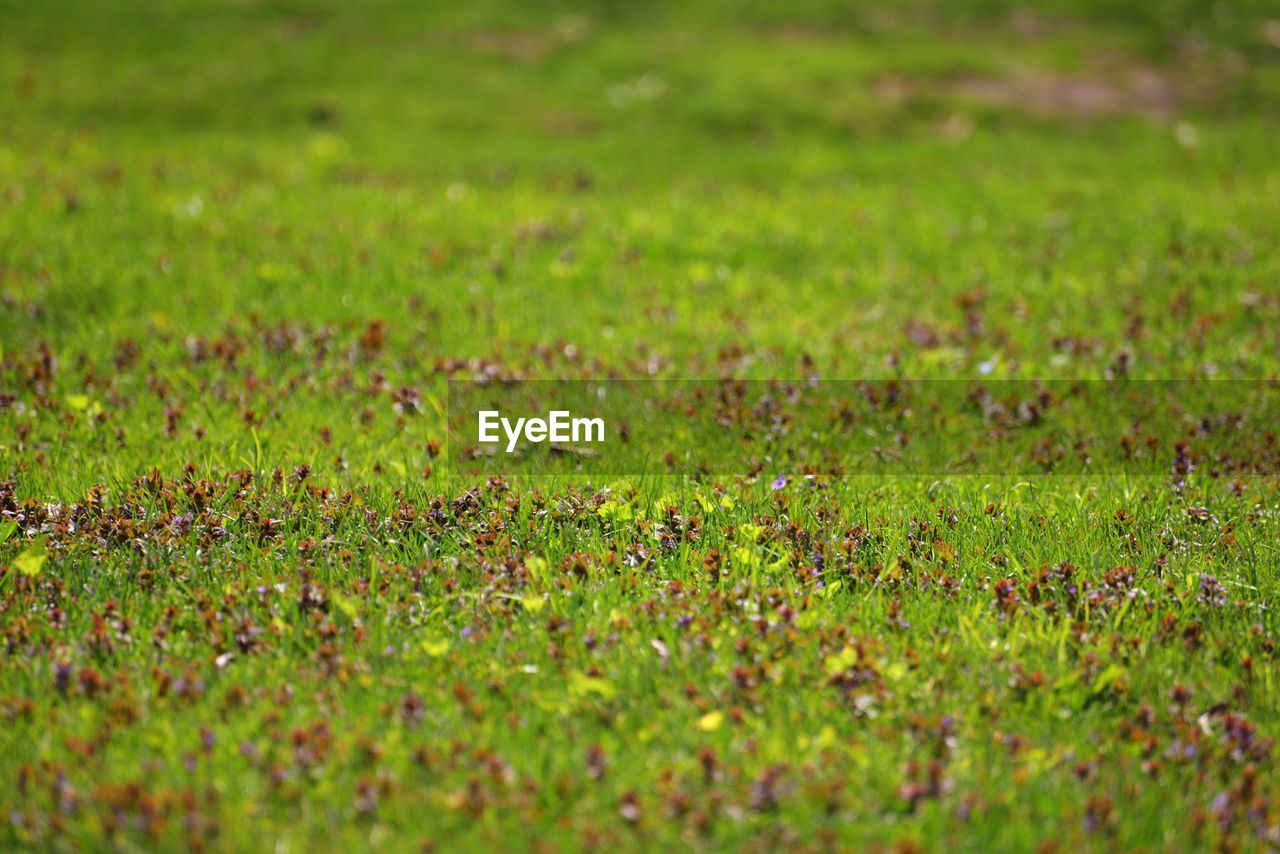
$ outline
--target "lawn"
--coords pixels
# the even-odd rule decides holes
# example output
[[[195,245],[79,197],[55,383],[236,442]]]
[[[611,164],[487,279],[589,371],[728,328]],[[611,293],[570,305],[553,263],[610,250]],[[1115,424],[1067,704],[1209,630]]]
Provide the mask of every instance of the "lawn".
[[[1246,383],[1274,408],[1280,376],[1280,6],[1272,0],[1059,0],[1024,6],[1001,0],[398,3],[326,0],[0,1],[0,848],[11,850],[709,849],[1268,850],[1280,847],[1280,649],[1280,446],[1265,414],[1245,446],[1210,455],[1198,394],[1221,379]],[[520,396],[538,383],[593,391],[691,382],[712,397],[751,388],[788,401],[660,416],[618,456],[466,456],[460,388]],[[1022,405],[996,430],[970,390],[1019,388],[1025,404],[1044,381],[1089,389],[1075,417],[1114,415],[1132,389],[1171,389],[1189,415],[1098,440],[1093,468]],[[760,432],[798,423],[793,382],[829,413],[822,389],[962,389],[930,409],[937,423],[980,424],[987,457],[952,436],[922,446],[920,424],[892,406],[840,433],[808,433],[807,458],[760,452]]]

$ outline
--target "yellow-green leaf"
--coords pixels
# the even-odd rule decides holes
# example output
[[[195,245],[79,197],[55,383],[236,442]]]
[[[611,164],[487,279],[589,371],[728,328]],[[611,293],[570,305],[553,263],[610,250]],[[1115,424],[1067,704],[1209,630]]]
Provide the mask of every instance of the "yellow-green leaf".
[[[846,645],[840,652],[828,656],[824,661],[824,671],[829,675],[835,675],[841,673],[860,663],[860,658],[857,650]]]
[[[622,521],[633,519],[633,513],[631,505],[626,502],[611,499],[604,502],[596,511],[601,518]]]
[[[424,653],[430,657],[435,658],[443,657],[448,651],[450,647],[450,642],[446,639],[440,639],[436,640],[424,640],[421,644],[421,648]]]
[[[16,557],[14,565],[18,572],[28,577],[38,577],[48,557],[47,549],[43,541],[37,541]]]
[[[359,611],[358,602],[352,598],[335,591],[331,595],[332,600],[344,614],[351,618],[357,617]]]
[[[706,713],[702,716],[697,723],[698,729],[704,732],[711,732],[716,730],[722,725],[724,718],[724,712],[717,710]]]
[[[526,570],[532,578],[539,581],[543,580],[548,576],[549,564],[545,559],[539,556],[531,555],[524,559],[524,565]]]
[[[583,697],[589,694],[595,694],[606,699],[613,699],[616,695],[616,689],[607,679],[589,676],[580,672],[575,672],[570,675],[569,684],[570,693],[578,697]]]
[[[908,671],[907,665],[900,661],[896,661],[889,664],[883,671],[886,678],[894,682],[899,681],[907,675]]]

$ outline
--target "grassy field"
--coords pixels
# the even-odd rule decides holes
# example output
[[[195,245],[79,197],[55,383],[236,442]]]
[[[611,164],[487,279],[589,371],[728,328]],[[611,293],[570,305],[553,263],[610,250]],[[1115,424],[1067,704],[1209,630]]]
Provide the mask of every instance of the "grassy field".
[[[1277,380],[1280,372],[1280,6],[1272,0],[837,2],[538,3],[0,0],[0,848],[48,850],[612,849],[1274,849],[1280,846],[1280,783],[1273,771],[1280,720],[1280,501],[1274,455],[1192,466],[1174,452],[1178,430],[1152,437],[1162,473],[1028,474],[1010,465],[966,474],[846,476],[726,463],[724,473],[482,477],[457,464],[447,439],[448,381],[486,376],[561,379]]]

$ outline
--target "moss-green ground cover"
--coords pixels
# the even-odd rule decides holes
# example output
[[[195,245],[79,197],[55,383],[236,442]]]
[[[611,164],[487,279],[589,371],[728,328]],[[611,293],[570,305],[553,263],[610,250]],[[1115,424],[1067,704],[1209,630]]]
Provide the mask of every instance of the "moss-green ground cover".
[[[1275,477],[1197,469],[1152,476],[790,476],[471,478],[454,476],[443,446],[448,378],[682,377],[1275,379],[1280,365],[1280,9],[1272,2],[873,3],[521,4],[4,2],[0,6],[0,845],[6,848],[515,848],[1036,847],[1264,849],[1280,845],[1280,786],[1275,779],[1280,523]]]

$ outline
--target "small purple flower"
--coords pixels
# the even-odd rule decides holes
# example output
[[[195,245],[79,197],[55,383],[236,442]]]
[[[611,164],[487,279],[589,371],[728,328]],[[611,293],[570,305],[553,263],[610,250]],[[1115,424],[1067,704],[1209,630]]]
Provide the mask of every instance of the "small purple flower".
[[[1200,581],[1199,601],[1219,608],[1225,606],[1228,600],[1228,591],[1218,580],[1215,576],[1201,574]]]
[[[785,488],[787,484],[787,478],[783,475],[779,475],[771,484],[771,489],[775,491]]]
[[[64,694],[67,692],[71,678],[71,668],[69,664],[62,662],[57,662],[54,666],[54,684],[55,688],[59,693]]]

